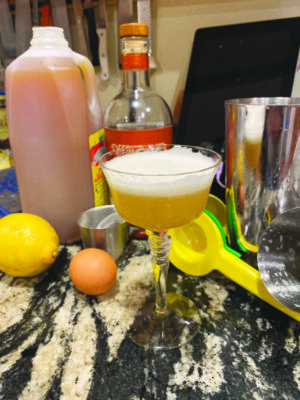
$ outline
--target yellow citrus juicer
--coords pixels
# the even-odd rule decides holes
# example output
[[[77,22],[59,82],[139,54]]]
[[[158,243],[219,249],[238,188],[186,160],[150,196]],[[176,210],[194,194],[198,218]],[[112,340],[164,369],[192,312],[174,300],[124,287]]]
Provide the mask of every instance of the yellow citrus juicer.
[[[213,213],[206,209],[201,216],[194,220],[190,223],[182,227],[171,229],[168,234],[172,237],[172,242],[170,252],[170,262],[177,268],[190,275],[197,276],[203,276],[214,270],[217,270],[227,277],[258,297],[296,320],[300,321],[300,314],[289,309],[277,301],[269,292],[266,288],[260,275],[259,271],[254,268],[239,258],[240,254],[232,249],[227,245],[225,232],[222,225]],[[216,203],[215,199],[210,197],[211,204]],[[219,203],[218,208],[221,217],[221,211]]]

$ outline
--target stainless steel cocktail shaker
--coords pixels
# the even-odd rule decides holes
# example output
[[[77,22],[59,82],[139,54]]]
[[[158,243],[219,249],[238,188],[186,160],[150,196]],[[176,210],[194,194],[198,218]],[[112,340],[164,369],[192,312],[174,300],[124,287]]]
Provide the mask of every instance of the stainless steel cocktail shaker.
[[[276,215],[300,205],[300,98],[250,98],[225,101],[226,123],[226,141],[227,145],[226,158],[226,197],[228,229],[230,244],[244,254],[249,255],[257,253],[259,241],[263,232]]]

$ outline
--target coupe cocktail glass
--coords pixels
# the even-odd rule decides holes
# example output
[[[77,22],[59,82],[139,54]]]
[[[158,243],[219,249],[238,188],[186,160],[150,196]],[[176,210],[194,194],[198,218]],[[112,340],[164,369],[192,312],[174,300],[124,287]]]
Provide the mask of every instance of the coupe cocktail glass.
[[[150,298],[138,314],[130,331],[131,338],[137,344],[154,349],[168,349],[177,347],[190,341],[196,334],[200,327],[200,319],[198,310],[192,301],[176,293],[166,293],[166,287],[171,239],[167,233],[169,229],[181,226],[188,223],[200,215],[205,208],[213,178],[221,161],[221,157],[216,153],[210,150],[192,146],[170,145],[155,145],[151,146],[121,149],[104,154],[100,159],[100,163],[108,183],[114,204],[120,215],[127,221],[133,225],[145,228],[148,234],[155,281],[155,302]]]

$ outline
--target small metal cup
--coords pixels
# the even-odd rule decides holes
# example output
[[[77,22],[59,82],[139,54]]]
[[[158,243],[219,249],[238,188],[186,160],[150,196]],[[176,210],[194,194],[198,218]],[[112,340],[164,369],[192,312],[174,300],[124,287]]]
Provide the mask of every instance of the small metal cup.
[[[94,207],[83,212],[80,216],[77,221],[80,231],[82,241],[85,248],[98,248],[106,251],[116,260],[120,257],[127,243],[129,234],[129,224],[124,220],[120,216],[113,205],[108,205],[106,206]]]

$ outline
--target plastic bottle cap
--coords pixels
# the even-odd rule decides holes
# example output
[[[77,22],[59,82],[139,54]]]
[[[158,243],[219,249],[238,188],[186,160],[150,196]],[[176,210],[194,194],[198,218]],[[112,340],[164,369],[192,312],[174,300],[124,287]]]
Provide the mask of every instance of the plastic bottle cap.
[[[32,28],[33,32],[33,36],[30,42],[31,46],[38,47],[51,46],[64,47],[68,48],[68,43],[64,36],[64,31],[62,28],[58,27],[52,27],[46,26],[48,27],[34,27]]]
[[[141,23],[126,23],[128,24],[123,24],[119,26],[119,33],[120,37],[129,36],[148,36],[149,34],[149,28],[147,24]]]

